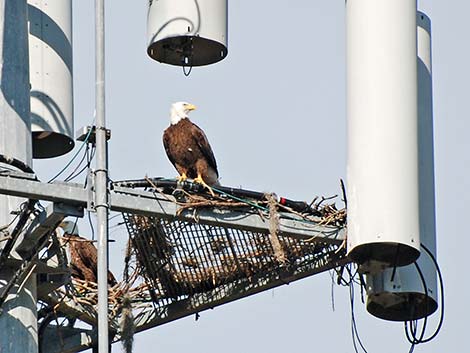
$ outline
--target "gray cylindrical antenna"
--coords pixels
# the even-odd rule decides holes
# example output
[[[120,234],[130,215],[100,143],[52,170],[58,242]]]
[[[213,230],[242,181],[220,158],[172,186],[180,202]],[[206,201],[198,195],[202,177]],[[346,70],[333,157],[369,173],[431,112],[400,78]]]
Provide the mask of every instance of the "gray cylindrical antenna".
[[[405,266],[416,260],[420,253],[420,243],[418,213],[418,171],[416,49],[416,1],[404,0],[347,0],[346,5],[347,39],[347,110],[348,132],[347,196],[348,202],[348,255],[356,262],[362,265],[363,271],[379,271],[388,266]]]
[[[12,1],[0,0],[0,93],[0,154],[9,158],[13,158],[31,167],[32,160],[31,155],[30,106],[29,88],[27,10],[26,0],[20,0]],[[0,312],[0,352],[23,353],[33,353],[38,351],[37,327],[36,288],[36,274],[31,274],[18,293],[20,284],[15,284],[3,305]],[[0,195],[0,226],[8,225],[13,219],[11,211],[20,209],[20,204],[25,200],[15,197]],[[4,265],[0,270],[0,293],[3,293],[3,287],[12,277],[14,270]],[[0,165],[5,168],[14,169],[9,165]]]
[[[438,295],[437,290],[436,268],[431,258],[426,251],[422,251],[417,264],[423,275],[427,293],[424,290],[424,285],[420,275],[415,265],[392,269],[388,269],[381,274],[367,276],[367,310],[373,315],[387,320],[404,321],[419,319],[432,314],[437,308]],[[436,253],[436,241],[434,169],[433,136],[432,81],[431,38],[431,21],[424,13],[418,12],[417,17],[418,53],[418,101],[419,123],[419,214],[421,242],[435,257]]]
[[[148,40],[148,56],[160,62],[180,66],[200,66],[215,63],[227,57],[227,0],[160,0],[156,1],[150,0],[149,5],[147,28]]]
[[[73,149],[74,145],[73,135],[74,131],[73,114],[73,86],[72,81],[73,75],[72,52],[72,0],[52,0],[46,1],[28,0],[30,66],[31,98],[32,131],[33,141],[33,158],[50,158],[62,155]]]

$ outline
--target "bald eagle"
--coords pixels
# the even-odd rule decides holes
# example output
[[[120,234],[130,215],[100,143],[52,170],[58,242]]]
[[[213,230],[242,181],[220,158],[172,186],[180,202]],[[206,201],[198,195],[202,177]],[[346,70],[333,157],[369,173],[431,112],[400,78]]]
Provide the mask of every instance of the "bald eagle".
[[[68,247],[68,255],[70,263],[72,278],[76,278],[85,281],[97,283],[97,249],[89,240],[79,235],[76,223],[68,221],[63,221],[60,225],[64,232],[63,239],[64,239],[63,244]],[[108,270],[108,284],[114,286],[117,282],[113,274]]]
[[[208,188],[211,193],[213,192],[210,186],[218,185],[218,173],[216,161],[212,150],[205,133],[196,125],[189,120],[188,116],[189,112],[196,109],[194,105],[184,102],[173,103],[170,112],[170,126],[163,132],[163,143],[168,157],[180,175],[179,180],[180,182],[190,178]]]

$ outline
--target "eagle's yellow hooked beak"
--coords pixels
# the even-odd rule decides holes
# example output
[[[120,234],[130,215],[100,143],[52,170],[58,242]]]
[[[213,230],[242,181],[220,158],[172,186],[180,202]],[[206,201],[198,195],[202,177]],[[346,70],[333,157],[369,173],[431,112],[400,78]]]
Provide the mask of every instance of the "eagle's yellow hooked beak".
[[[188,104],[185,106],[186,110],[191,111],[196,110],[196,106],[192,104]]]

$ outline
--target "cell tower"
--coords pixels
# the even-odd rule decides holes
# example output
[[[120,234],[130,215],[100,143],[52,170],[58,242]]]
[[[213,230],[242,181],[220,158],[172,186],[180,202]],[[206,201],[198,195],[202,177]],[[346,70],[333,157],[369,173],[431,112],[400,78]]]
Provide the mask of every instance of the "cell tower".
[[[96,40],[96,126],[85,127],[77,140],[96,146],[96,165],[83,185],[64,182],[40,182],[34,172],[32,158],[51,158],[68,153],[74,147],[72,35],[72,0],[0,0],[0,7],[5,9],[0,24],[0,45],[2,58],[0,106],[4,115],[0,121],[0,194],[0,260],[0,336],[0,352],[76,352],[91,348],[108,353],[111,342],[129,342],[133,334],[277,286],[335,268],[338,273],[354,262],[367,293],[367,310],[375,316],[392,321],[412,321],[431,315],[438,307],[435,230],[430,19],[416,10],[416,2],[407,0],[350,0],[346,2],[348,95],[348,176],[347,210],[321,197],[311,204],[259,192],[221,186],[214,187],[212,195],[198,184],[162,178],[110,182],[108,177],[107,146],[110,135],[105,119],[104,0],[95,0]],[[157,62],[189,68],[217,63],[228,55],[227,0],[150,0],[148,11],[148,55]],[[61,235],[57,230],[67,216],[83,217],[85,209],[96,213],[98,234],[96,281],[82,280],[71,271],[73,245],[89,243],[86,239],[73,238],[73,229]],[[124,279],[116,284],[108,272],[109,211],[121,212],[129,237]],[[68,326],[54,324],[56,317],[68,318]],[[78,328],[76,320],[91,325],[91,329]],[[16,336],[14,349],[7,338]],[[413,337],[413,344],[423,342]],[[44,208],[39,201],[49,202]]]

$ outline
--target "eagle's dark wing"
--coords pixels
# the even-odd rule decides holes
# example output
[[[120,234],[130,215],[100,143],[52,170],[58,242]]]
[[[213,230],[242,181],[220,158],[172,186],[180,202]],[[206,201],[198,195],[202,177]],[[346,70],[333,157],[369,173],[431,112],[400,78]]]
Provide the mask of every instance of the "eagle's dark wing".
[[[81,270],[89,272],[85,279],[93,282],[97,282],[97,250],[95,246],[89,241],[85,238],[81,237],[77,237],[79,241],[75,241],[75,244],[77,252],[78,260],[86,269]],[[114,286],[117,282],[113,274],[108,270],[108,283]],[[91,277],[91,273],[93,274]]]
[[[87,241],[88,240],[80,236],[80,241],[77,241],[78,254],[82,263],[96,275],[97,273],[97,250],[91,242]]]
[[[191,135],[192,137],[199,147],[202,153],[208,162],[209,166],[214,169],[218,177],[217,164],[213,152],[206,136],[202,129],[200,129],[197,125],[193,123],[191,129]]]
[[[169,133],[166,129],[163,134],[163,144],[167,155],[171,163],[175,166],[175,161],[170,150],[170,145],[171,145]]]
[[[66,235],[65,238],[67,238],[67,244],[70,250],[70,263],[73,276],[79,279],[87,281],[96,282],[96,266],[90,266],[90,257],[84,247],[87,242],[84,242],[85,239],[79,236],[75,235]],[[95,262],[96,260],[96,253],[95,255]]]

